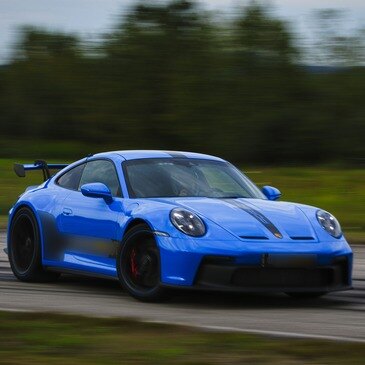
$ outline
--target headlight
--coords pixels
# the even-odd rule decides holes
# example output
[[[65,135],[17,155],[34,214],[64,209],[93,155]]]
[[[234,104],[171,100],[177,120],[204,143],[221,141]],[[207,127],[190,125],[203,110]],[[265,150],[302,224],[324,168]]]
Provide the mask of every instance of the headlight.
[[[318,221],[322,228],[327,231],[330,235],[336,238],[340,238],[342,234],[341,228],[339,223],[335,217],[329,213],[325,211],[321,210],[318,210],[316,214],[317,218]]]
[[[179,230],[187,235],[196,237],[203,236],[206,232],[206,228],[204,222],[195,214],[187,210],[179,208],[174,208],[170,213],[170,219],[173,225]]]

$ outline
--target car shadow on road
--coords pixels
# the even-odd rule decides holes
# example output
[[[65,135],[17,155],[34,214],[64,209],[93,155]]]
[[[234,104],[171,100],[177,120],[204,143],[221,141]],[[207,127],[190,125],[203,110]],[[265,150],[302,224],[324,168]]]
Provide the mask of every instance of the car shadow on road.
[[[288,309],[293,308],[327,308],[331,307],[352,305],[351,301],[345,299],[346,297],[342,295],[329,294],[319,298],[312,298],[308,299],[300,298],[292,298],[282,293],[241,293],[217,292],[190,290],[170,290],[169,297],[163,304],[172,307],[176,307],[223,310],[229,309],[234,310],[245,309],[277,309],[284,308]],[[132,304],[136,299],[129,297],[127,292],[121,287],[118,281],[69,275],[63,275],[60,282],[70,288],[74,287],[87,291],[96,291],[101,294],[111,296],[121,296],[125,299],[130,300]]]
[[[293,298],[283,293],[241,293],[243,294],[232,293],[200,292],[194,291],[183,293],[177,291],[170,301],[170,305],[181,305],[194,307],[198,308],[223,309],[239,310],[244,308],[249,309],[277,309],[284,308],[288,309],[293,308],[306,308],[321,307],[326,308],[346,305],[352,303],[342,300],[338,297],[334,297],[330,294],[319,298]]]

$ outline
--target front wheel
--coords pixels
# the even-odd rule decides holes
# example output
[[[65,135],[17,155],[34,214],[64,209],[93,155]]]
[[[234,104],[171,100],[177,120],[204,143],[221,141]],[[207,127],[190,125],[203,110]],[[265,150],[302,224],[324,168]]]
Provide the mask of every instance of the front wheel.
[[[153,234],[147,225],[140,224],[128,231],[118,251],[117,260],[117,269],[119,280],[122,285],[128,292],[131,295],[137,299],[149,302],[160,301],[166,298],[166,290],[160,285],[160,260],[159,251]]]

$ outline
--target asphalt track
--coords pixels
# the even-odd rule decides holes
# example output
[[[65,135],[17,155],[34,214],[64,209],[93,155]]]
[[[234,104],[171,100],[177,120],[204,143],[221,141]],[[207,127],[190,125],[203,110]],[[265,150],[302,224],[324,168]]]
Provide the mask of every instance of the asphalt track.
[[[180,291],[168,302],[161,304],[148,304],[138,302],[126,294],[116,281],[88,278],[65,275],[58,282],[50,284],[35,284],[23,283],[15,279],[10,269],[7,257],[3,250],[5,246],[5,234],[0,232],[0,310],[61,312],[104,317],[123,317],[140,319],[145,321],[181,324],[200,327],[209,330],[249,332],[276,336],[305,337],[361,342],[365,342],[365,246],[353,246],[355,256],[354,279],[354,290],[330,294],[323,298],[310,300],[295,300],[282,294],[258,295],[234,295]]]

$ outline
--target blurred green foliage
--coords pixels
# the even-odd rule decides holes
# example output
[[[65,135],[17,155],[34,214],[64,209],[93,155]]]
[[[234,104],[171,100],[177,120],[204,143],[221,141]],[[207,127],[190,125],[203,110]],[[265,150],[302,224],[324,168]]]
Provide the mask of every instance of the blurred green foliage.
[[[0,157],[26,156],[30,158],[40,158],[44,156],[76,158],[91,152],[109,149],[161,149],[190,150],[220,155],[232,161],[253,164],[325,163],[330,162],[360,164],[364,162],[365,148],[363,141],[365,134],[365,67],[341,68],[335,72],[313,73],[298,63],[300,51],[296,39],[285,22],[275,17],[264,7],[252,1],[235,16],[224,22],[191,1],[177,0],[166,3],[138,3],[124,16],[120,18],[116,27],[100,37],[97,42],[87,42],[74,35],[27,27],[22,30],[12,60],[0,69],[0,120],[1,126]],[[331,56],[328,47],[325,51],[328,60]],[[334,45],[330,50],[345,50]]]
[[[140,322],[122,319],[102,319],[39,313],[12,313],[0,312],[0,364],[78,364],[199,364],[203,365],[214,364],[332,364],[362,364],[365,356],[365,347],[360,343],[333,342],[303,339],[268,338],[247,334],[204,332],[190,328]]]

